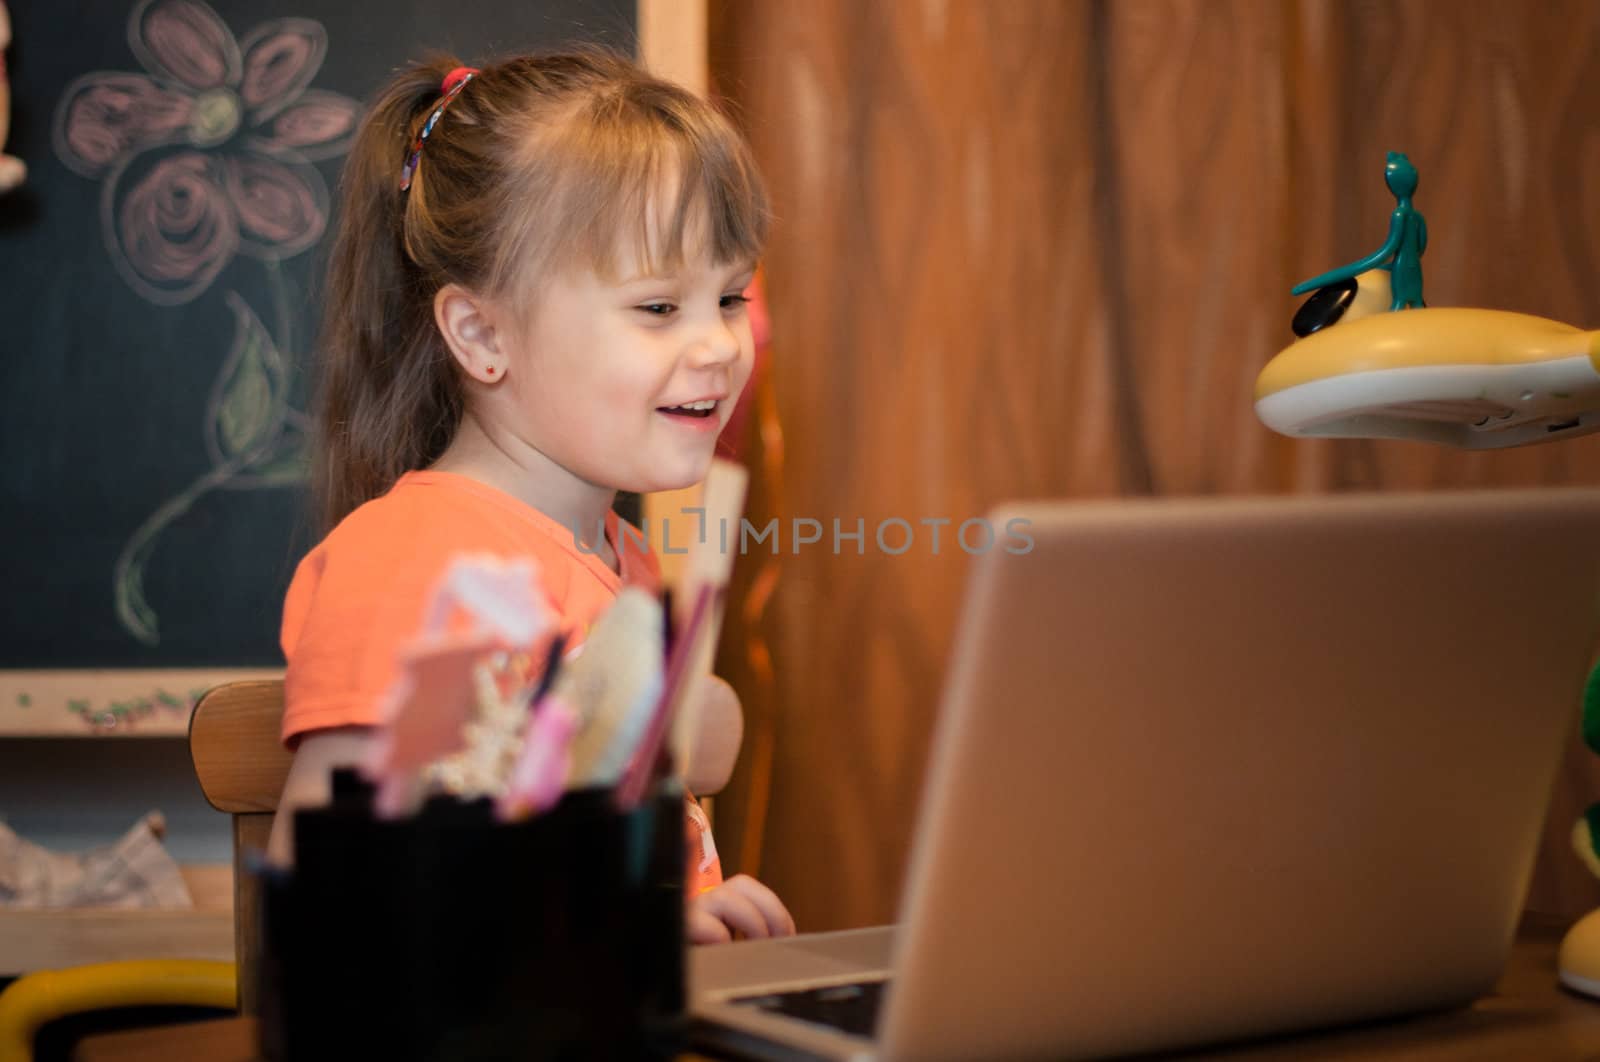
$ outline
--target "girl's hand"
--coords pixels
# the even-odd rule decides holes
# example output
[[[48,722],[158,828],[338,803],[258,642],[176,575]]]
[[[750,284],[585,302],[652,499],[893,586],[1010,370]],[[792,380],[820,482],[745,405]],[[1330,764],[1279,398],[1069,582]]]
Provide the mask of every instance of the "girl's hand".
[[[689,899],[686,912],[687,933],[691,944],[712,944],[729,942],[734,939],[758,939],[795,935],[796,929],[792,916],[772,890],[747,875],[739,874]]]

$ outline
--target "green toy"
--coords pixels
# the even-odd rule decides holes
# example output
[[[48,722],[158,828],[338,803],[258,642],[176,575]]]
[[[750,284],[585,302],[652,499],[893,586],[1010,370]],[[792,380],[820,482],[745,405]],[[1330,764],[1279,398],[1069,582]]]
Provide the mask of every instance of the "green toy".
[[[1591,912],[1571,927],[1561,945],[1558,961],[1560,982],[1569,990],[1600,998],[1600,909]],[[1590,806],[1574,825],[1572,841],[1578,856],[1593,873],[1600,877],[1600,809],[1598,803]],[[1584,693],[1582,731],[1586,746],[1600,755],[1600,665],[1589,674]]]
[[[1390,274],[1392,299],[1391,310],[1424,307],[1421,259],[1427,244],[1427,230],[1424,216],[1411,205],[1418,182],[1417,172],[1404,153],[1388,152],[1386,158],[1385,181],[1398,203],[1391,215],[1389,232],[1386,241],[1378,251],[1356,262],[1298,284],[1292,290],[1292,294],[1299,295],[1335,284],[1352,281],[1360,274],[1376,268],[1387,269]]]

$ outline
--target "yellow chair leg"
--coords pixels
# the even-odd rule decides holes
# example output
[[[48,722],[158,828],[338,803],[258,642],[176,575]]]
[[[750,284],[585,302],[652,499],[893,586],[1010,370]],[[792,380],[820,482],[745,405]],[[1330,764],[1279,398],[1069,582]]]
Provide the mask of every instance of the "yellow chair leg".
[[[105,963],[25,974],[0,993],[0,1062],[31,1062],[34,1037],[42,1026],[61,1017],[95,1010],[134,1006],[194,1006],[235,1009],[237,1005],[237,975],[234,963],[204,960],[137,960]]]

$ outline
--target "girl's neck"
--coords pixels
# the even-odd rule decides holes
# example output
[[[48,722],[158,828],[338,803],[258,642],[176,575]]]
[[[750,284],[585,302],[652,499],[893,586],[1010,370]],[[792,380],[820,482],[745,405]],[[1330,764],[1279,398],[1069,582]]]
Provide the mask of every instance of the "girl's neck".
[[[464,417],[454,439],[430,469],[464,475],[502,491],[522,501],[576,533],[583,547],[594,550],[614,569],[618,566],[614,551],[603,535],[604,521],[615,500],[615,490],[584,481],[534,448],[513,440],[502,441],[489,432],[469,411]]]

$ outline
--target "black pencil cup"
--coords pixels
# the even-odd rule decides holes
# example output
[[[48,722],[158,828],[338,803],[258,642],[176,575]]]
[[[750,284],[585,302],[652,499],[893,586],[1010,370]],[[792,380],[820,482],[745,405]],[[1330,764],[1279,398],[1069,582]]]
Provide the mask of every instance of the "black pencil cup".
[[[350,773],[340,771],[330,807],[296,813],[294,871],[263,873],[262,1054],[273,1062],[369,1058],[430,1062],[491,1060],[670,1059],[684,1047],[684,806],[681,788],[668,787],[633,811],[616,811],[610,790],[571,791],[549,813],[516,823],[497,822],[488,802],[435,798],[406,820],[380,820],[372,814],[372,790]]]

